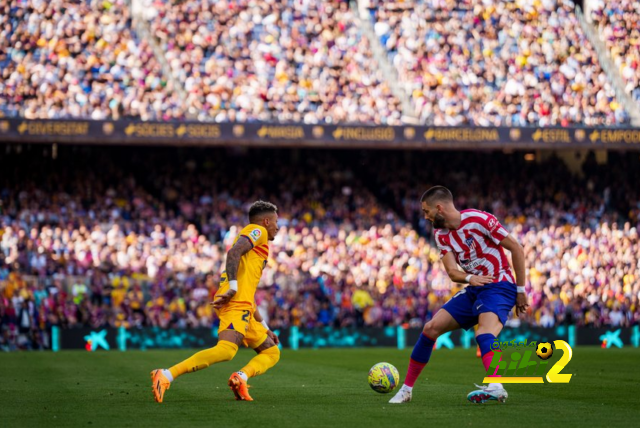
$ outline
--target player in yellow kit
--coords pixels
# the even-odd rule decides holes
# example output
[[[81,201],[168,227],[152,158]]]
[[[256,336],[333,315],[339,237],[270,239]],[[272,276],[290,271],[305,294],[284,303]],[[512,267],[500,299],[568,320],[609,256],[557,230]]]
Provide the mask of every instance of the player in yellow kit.
[[[165,392],[177,377],[206,368],[213,364],[233,359],[241,343],[252,348],[258,353],[242,370],[233,373],[229,379],[228,384],[238,400],[254,401],[248,392],[247,379],[262,374],[279,362],[280,354],[278,347],[279,340],[263,320],[255,304],[255,294],[263,269],[267,262],[269,251],[268,241],[273,240],[278,230],[277,221],[277,207],[269,202],[257,201],[249,209],[249,225],[243,228],[227,254],[226,269],[222,276],[220,287],[212,303],[220,319],[219,340],[215,347],[201,351],[168,369],[157,369],[151,372],[153,393],[156,401],[162,403]]]

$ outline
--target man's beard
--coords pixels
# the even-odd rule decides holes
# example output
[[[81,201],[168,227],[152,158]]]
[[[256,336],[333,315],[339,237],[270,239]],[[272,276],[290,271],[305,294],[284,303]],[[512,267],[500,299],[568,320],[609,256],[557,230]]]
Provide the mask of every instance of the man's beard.
[[[433,227],[437,229],[441,229],[445,227],[445,219],[443,215],[441,214],[436,214],[433,221]]]

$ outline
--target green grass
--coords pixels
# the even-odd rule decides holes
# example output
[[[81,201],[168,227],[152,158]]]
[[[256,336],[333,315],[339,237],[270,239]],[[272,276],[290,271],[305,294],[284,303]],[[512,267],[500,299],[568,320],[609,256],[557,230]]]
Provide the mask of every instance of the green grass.
[[[640,419],[640,349],[603,349],[577,347],[564,373],[574,373],[570,384],[506,385],[510,397],[506,404],[492,403],[477,406],[466,401],[466,395],[485,375],[474,350],[437,350],[416,385],[412,403],[391,406],[387,402],[391,395],[374,393],[367,385],[367,371],[375,362],[388,361],[397,366],[403,379],[411,350],[378,349],[284,350],[280,363],[267,374],[251,380],[254,402],[236,402],[225,383],[229,374],[243,366],[254,353],[242,350],[234,361],[216,365],[198,373],[186,375],[177,380],[166,394],[162,406],[153,401],[149,376],[150,369],[166,367],[190,355],[192,351],[102,352],[18,353],[0,354],[0,427],[70,426],[95,427],[165,427],[314,427],[318,426],[375,428],[380,426],[425,427],[553,426],[572,427],[637,426]]]

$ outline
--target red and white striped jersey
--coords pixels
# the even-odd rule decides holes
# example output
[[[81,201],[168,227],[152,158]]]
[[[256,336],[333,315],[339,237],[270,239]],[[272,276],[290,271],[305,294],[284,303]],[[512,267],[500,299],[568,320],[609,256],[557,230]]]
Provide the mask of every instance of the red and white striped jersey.
[[[459,265],[469,274],[491,276],[496,277],[496,282],[505,281],[515,283],[515,279],[503,248],[498,244],[509,235],[506,230],[492,214],[479,210],[470,209],[461,211],[462,219],[460,227],[456,230],[440,229],[436,231],[435,238],[441,258],[449,252],[453,252]]]

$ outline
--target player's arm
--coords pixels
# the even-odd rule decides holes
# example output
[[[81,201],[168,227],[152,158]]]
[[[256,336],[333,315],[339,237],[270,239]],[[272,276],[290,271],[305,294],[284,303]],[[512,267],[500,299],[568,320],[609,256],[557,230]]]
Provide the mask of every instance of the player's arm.
[[[241,236],[234,245],[229,251],[227,255],[226,266],[226,272],[230,283],[233,281],[237,281],[237,275],[238,269],[240,262],[242,256],[248,252],[253,248],[253,244],[247,237]]]
[[[279,340],[276,334],[272,331],[270,329],[267,324],[264,320],[261,314],[257,308],[254,313],[254,317],[256,321],[260,322],[267,330],[267,335],[273,340],[276,345],[279,344]]]
[[[519,290],[517,294],[516,305],[516,315],[518,316],[526,311],[528,306],[526,293],[525,293],[524,288],[519,288],[525,286],[526,282],[525,265],[525,258],[523,246],[511,235],[509,235],[500,242],[500,245],[511,253],[512,262],[516,278],[516,285],[518,286]]]
[[[448,275],[453,282],[460,283],[468,283],[473,286],[481,286],[496,281],[493,277],[489,276],[471,275],[459,269],[454,255],[452,252],[448,252],[441,258]]]
[[[229,283],[229,290],[225,293],[221,295],[213,302],[213,306],[218,309],[227,304],[236,293],[238,285],[237,280],[237,273],[241,258],[245,254],[253,248],[253,245],[248,238],[241,236],[227,254],[226,267],[226,272]]]

